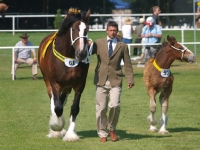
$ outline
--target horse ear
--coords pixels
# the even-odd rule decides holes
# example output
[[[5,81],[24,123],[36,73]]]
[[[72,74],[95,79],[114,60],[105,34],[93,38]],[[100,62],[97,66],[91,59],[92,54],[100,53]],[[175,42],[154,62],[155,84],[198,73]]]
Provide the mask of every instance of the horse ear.
[[[174,43],[174,41],[171,36],[167,35],[167,40],[172,46]]]
[[[88,22],[90,16],[91,10],[89,8],[85,16],[85,18],[87,21]]]
[[[176,40],[174,40],[176,39],[171,36],[167,35],[167,39],[170,44],[173,45]]]

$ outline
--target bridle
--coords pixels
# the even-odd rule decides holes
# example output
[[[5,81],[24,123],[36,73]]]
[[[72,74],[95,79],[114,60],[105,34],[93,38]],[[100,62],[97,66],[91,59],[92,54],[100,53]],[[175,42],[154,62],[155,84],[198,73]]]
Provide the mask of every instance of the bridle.
[[[73,40],[72,33],[72,26],[70,29],[71,42],[71,46],[72,44],[74,48],[74,44],[76,41],[77,40],[81,38],[86,38],[88,41],[88,36],[80,36],[76,38]]]
[[[179,44],[185,49],[180,49],[175,47],[170,44],[169,43],[170,47],[172,47],[174,49],[182,52],[181,60],[183,60],[183,57],[186,50],[188,50],[188,48],[179,43],[177,44]]]

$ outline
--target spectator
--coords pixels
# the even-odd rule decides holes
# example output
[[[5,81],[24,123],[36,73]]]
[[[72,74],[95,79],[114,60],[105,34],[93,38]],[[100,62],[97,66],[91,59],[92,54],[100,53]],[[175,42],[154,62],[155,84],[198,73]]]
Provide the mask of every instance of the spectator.
[[[154,19],[152,17],[148,17],[146,20],[146,25],[143,27],[141,37],[144,38],[145,38],[145,43],[150,44],[154,44],[159,42],[159,38],[161,38],[162,34],[161,28],[160,25],[158,25],[154,24]],[[145,48],[145,61],[148,61],[146,60],[153,57],[156,50],[157,45],[147,45]]]
[[[200,7],[198,7],[197,10],[196,14],[197,13],[199,14],[195,16],[195,19],[197,28],[200,28]]]
[[[140,18],[138,22],[139,23],[136,27],[134,31],[135,39],[135,43],[141,43],[142,37],[141,36],[142,30],[144,26],[144,23],[145,19],[144,18]],[[134,54],[132,55],[138,55],[139,53],[139,49],[142,47],[140,46],[135,46],[134,49]]]
[[[107,37],[100,39],[96,40],[93,45],[93,53],[97,55],[98,62],[95,70],[94,83],[96,86],[96,114],[97,132],[100,138],[100,142],[106,142],[108,134],[110,134],[111,140],[114,142],[118,140],[116,133],[116,128],[118,121],[120,113],[120,97],[122,90],[122,81],[123,75],[120,64],[121,59],[125,60],[124,61],[125,74],[129,89],[134,86],[133,71],[130,59],[128,47],[127,45],[117,39],[118,28],[118,24],[113,21],[108,22],[106,31],[107,33]],[[110,107],[108,117],[107,116],[107,108]],[[108,101],[109,97],[110,99],[109,104]],[[109,132],[107,128],[111,129]]]
[[[133,23],[130,19],[130,18],[127,17],[127,19],[126,17],[123,23],[122,30],[121,29],[122,33],[122,42],[127,44],[132,43],[132,39],[133,27],[132,28]]]
[[[124,21],[123,20],[122,32],[122,36],[121,41],[126,44],[128,44],[132,43],[132,37],[133,29],[132,24],[133,26],[133,21],[130,20],[130,18],[126,17]],[[121,64],[120,62],[122,69],[124,65],[124,62],[125,61],[121,60]]]
[[[162,24],[160,20],[159,15],[161,12],[160,7],[158,6],[154,6],[152,9],[153,13],[151,17],[154,19],[154,23],[158,25],[162,26]]]
[[[30,37],[26,34],[28,33],[24,33],[20,36],[21,40],[21,41],[18,42],[15,46],[16,47],[20,47],[24,46],[24,48],[15,48],[14,51],[14,62],[15,60],[14,70],[15,80],[16,78],[16,73],[17,67],[21,64],[28,64],[32,66],[32,78],[33,80],[37,80],[37,76],[36,78],[37,72],[37,60],[36,53],[34,48],[29,48],[25,46],[33,46],[33,45],[29,40],[28,42],[28,37]],[[31,58],[31,51],[33,55],[33,58]]]
[[[144,64],[143,66],[142,62],[145,56],[145,44],[144,46],[145,42],[145,38],[142,38],[141,43],[142,44],[144,44],[142,46],[141,55],[138,62],[137,67],[144,67]]]

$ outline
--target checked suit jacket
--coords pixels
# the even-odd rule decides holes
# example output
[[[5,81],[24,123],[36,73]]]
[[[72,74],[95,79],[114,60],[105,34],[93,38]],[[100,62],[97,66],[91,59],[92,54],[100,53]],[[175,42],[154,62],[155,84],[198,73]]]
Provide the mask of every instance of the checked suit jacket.
[[[96,54],[98,59],[97,64],[95,69],[94,84],[96,85],[103,86],[108,78],[109,82],[110,81],[112,87],[116,86],[121,87],[122,85],[122,80],[123,76],[122,67],[120,66],[121,60],[122,58],[124,61],[124,65],[125,75],[127,82],[127,83],[131,83],[134,84],[133,71],[133,70],[129,54],[128,46],[122,42],[120,42],[118,41],[114,50],[110,58],[108,52],[107,38],[102,38],[104,39],[99,39],[94,42],[93,47],[93,54]]]

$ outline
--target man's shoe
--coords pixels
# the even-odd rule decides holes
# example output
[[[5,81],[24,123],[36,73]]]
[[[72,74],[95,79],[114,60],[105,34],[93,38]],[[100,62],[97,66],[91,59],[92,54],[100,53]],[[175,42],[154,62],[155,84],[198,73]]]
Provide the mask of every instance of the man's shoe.
[[[100,142],[107,142],[107,137],[102,137],[101,139],[100,137]]]
[[[111,140],[114,142],[119,140],[118,139],[118,138],[115,132],[115,130],[111,130],[110,133]]]
[[[33,74],[32,79],[34,80],[38,80],[35,74],[34,76]]]

